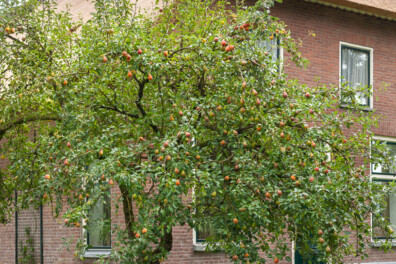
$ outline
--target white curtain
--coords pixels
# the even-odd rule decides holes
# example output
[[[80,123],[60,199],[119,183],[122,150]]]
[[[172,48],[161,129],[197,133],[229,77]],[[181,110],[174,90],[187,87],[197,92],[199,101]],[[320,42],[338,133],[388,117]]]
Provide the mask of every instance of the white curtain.
[[[259,49],[264,49],[264,50],[269,52],[269,53],[272,57],[272,62],[275,64],[278,58],[278,53],[279,49],[278,45],[278,41],[276,37],[274,37],[271,41],[270,39],[263,41],[265,40],[257,41],[256,44]]]
[[[341,74],[344,78],[343,77],[343,82],[348,82],[348,86],[355,88],[359,87],[369,87],[369,53],[366,51],[362,51],[346,47],[342,47],[342,69]],[[368,105],[368,97],[362,92],[358,92],[356,95],[356,99],[363,105]]]

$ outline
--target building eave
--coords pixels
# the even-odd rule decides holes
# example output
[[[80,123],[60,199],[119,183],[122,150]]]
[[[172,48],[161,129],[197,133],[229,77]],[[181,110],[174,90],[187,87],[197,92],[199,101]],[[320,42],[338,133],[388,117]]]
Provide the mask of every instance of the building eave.
[[[368,15],[383,19],[394,21],[396,21],[396,12],[391,11],[393,10],[382,9],[372,6],[363,4],[348,0],[304,0],[306,1],[324,5],[344,10],[361,14]]]

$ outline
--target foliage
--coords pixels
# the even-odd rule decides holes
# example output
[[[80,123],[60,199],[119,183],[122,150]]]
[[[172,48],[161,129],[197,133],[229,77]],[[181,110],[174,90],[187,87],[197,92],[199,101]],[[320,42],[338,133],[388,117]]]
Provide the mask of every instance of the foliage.
[[[371,183],[367,173],[370,155],[369,147],[376,118],[373,112],[364,111],[353,98],[353,91],[345,94],[350,97],[347,108],[339,109],[339,87],[320,85],[309,87],[285,75],[280,60],[274,58],[273,51],[259,48],[260,44],[277,38],[285,54],[284,65],[292,62],[301,68],[306,64],[284,23],[269,15],[270,0],[258,0],[256,5],[248,8],[238,2],[233,8],[223,0],[179,0],[174,3],[163,1],[153,14],[142,14],[127,0],[94,0],[96,11],[88,22],[73,21],[70,13],[57,11],[55,1],[29,1],[19,6],[6,6],[10,1],[1,0],[0,22],[2,30],[0,34],[1,113],[0,136],[4,141],[1,151],[10,162],[7,170],[2,170],[0,212],[3,222],[9,220],[13,210],[13,194],[16,189],[20,192],[17,208],[42,202],[53,207],[55,217],[63,216],[67,225],[79,226],[85,220],[89,221],[89,211],[110,188],[119,188],[122,199],[113,199],[113,205],[124,211],[126,226],[112,226],[117,238],[111,258],[124,263],[146,262],[157,263],[166,257],[172,246],[172,229],[178,225],[194,226],[210,220],[216,232],[207,243],[216,243],[236,262],[246,263],[286,257],[290,240],[298,241],[302,253],[309,254],[311,244],[317,244],[322,258],[341,264],[344,255],[363,255],[372,234],[367,220],[372,212],[379,217],[381,210],[381,196],[389,191]],[[373,144],[372,151],[379,163],[386,153],[381,144]],[[82,239],[76,252],[83,252],[85,246]],[[349,244],[351,235],[357,238],[355,243]]]

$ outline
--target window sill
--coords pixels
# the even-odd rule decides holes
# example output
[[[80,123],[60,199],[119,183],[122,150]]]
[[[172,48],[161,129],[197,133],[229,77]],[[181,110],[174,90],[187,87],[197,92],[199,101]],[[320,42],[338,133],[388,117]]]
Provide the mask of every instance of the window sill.
[[[341,103],[339,106],[339,108],[344,109],[351,109],[350,105],[345,103]],[[364,106],[363,110],[364,111],[371,112],[375,110],[373,108],[369,106],[365,106],[362,105],[363,108]]]
[[[203,242],[198,242],[193,244],[193,251],[196,252],[217,252],[222,251],[222,248],[220,246],[215,248],[208,248],[208,244]]]
[[[383,246],[385,242],[383,241],[372,241],[371,243],[371,247],[378,247],[378,248]],[[392,247],[396,247],[396,241],[392,241],[391,243]]]
[[[89,250],[85,251],[84,257],[87,258],[94,258],[109,257],[111,252],[111,250],[109,249],[87,249]]]

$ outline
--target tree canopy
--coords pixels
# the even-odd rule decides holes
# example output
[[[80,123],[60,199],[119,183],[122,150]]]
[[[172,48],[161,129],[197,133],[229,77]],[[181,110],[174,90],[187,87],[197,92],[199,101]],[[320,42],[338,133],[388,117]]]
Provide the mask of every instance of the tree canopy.
[[[302,68],[306,63],[298,50],[299,46],[284,23],[270,14],[271,0],[260,0],[253,6],[247,7],[240,1],[232,5],[222,0],[194,0],[162,1],[157,9],[147,14],[139,11],[134,3],[124,0],[94,0],[95,11],[87,22],[73,20],[70,13],[56,10],[56,1],[0,1],[0,132],[2,157],[10,160],[7,168],[1,170],[0,187],[0,219],[7,224],[14,210],[42,204],[53,206],[53,217],[63,217],[66,225],[86,227],[90,220],[89,210],[112,188],[120,188],[121,198],[112,200],[117,209],[122,208],[126,226],[112,226],[112,231],[118,235],[110,258],[123,263],[157,263],[165,259],[172,247],[172,229],[179,224],[198,229],[203,225],[211,225],[212,235],[207,239],[208,247],[224,250],[236,263],[275,262],[287,258],[290,241],[297,241],[301,254],[312,254],[312,245],[317,245],[320,259],[341,263],[344,255],[364,255],[371,237],[370,214],[374,213],[385,228],[385,219],[380,217],[382,196],[390,191],[371,182],[367,172],[370,159],[381,162],[386,153],[383,145],[372,142],[372,127],[377,124],[374,112],[364,110],[355,99],[353,89],[345,87],[346,108],[340,109],[340,87],[319,84],[312,88],[285,74],[283,66],[292,63]],[[81,237],[75,256],[82,258],[86,246]],[[18,192],[18,202],[14,204],[14,193]],[[349,244],[352,235],[357,243]],[[276,56],[283,49],[284,57]]]

